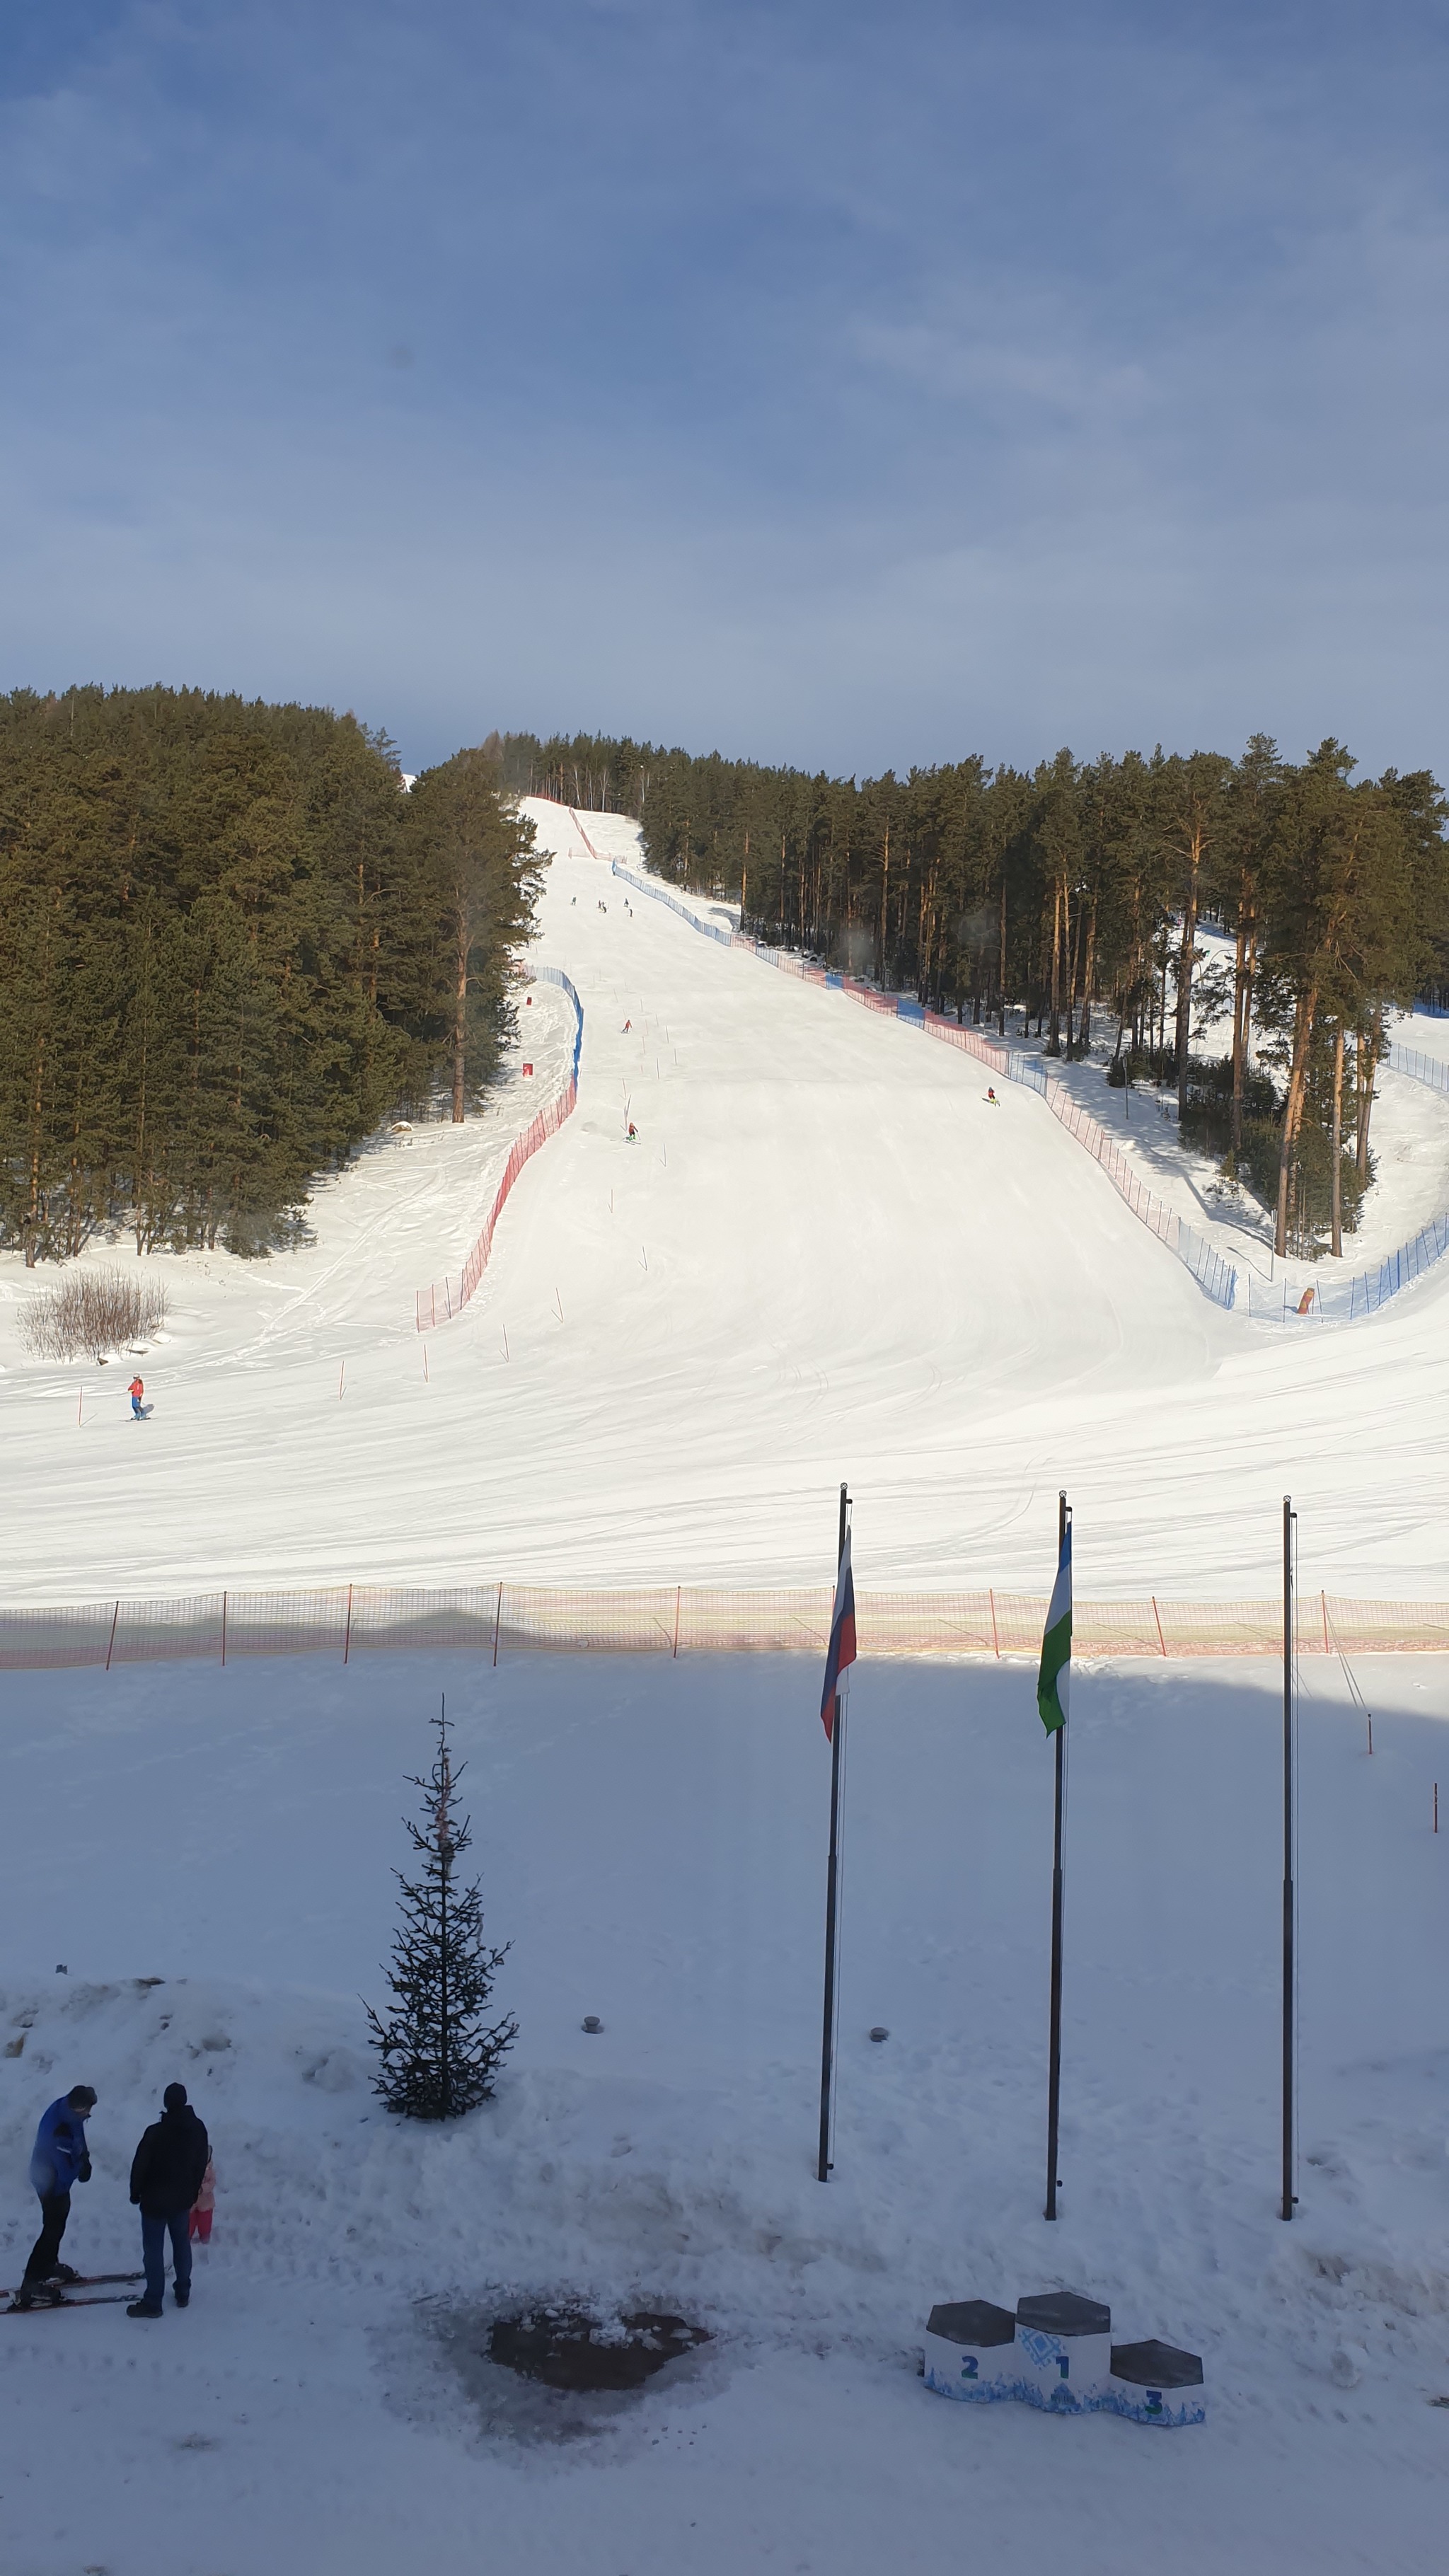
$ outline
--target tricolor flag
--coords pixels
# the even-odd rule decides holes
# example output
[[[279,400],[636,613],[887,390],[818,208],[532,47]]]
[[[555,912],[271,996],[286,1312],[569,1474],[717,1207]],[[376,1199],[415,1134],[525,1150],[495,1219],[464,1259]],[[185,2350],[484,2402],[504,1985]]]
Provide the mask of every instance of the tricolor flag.
[[[845,1670],[856,1660],[857,1650],[850,1533],[847,1527],[839,1568],[825,1673],[821,1712],[827,1740],[833,1740],[835,1702]]]
[[[1039,1713],[1049,1735],[1062,1726],[1067,1720],[1072,1631],[1072,1531],[1068,1520],[1060,1542],[1059,1562],[1043,1637],[1037,1691]]]

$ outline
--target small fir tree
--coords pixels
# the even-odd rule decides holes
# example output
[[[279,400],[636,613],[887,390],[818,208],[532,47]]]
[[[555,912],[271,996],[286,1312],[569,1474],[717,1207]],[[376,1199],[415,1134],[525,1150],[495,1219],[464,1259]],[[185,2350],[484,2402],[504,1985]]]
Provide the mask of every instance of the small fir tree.
[[[429,1777],[408,1776],[424,1794],[424,1822],[404,1821],[423,1869],[416,1882],[395,1871],[401,1893],[389,1981],[393,2002],[386,2019],[367,2005],[372,2044],[382,2055],[374,2086],[388,2107],[415,2119],[438,2120],[459,2116],[491,2095],[497,2066],[518,2031],[513,2015],[488,2025],[485,2020],[493,1983],[510,1945],[492,1949],[484,1943],[479,1882],[462,1889],[455,1882],[456,1864],[470,1846],[469,1819],[457,1820],[458,1783],[463,1766],[454,1769],[444,1702],[437,1722],[437,1753]]]

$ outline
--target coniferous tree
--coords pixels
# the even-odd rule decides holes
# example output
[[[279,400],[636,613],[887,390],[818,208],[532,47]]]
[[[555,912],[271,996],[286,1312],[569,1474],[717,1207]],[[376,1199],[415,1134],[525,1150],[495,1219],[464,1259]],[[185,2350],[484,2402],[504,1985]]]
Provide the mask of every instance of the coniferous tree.
[[[73,1257],[96,1231],[132,1230],[138,1251],[222,1245],[248,1255],[294,1238],[314,1175],[339,1165],[392,1110],[427,1111],[443,1089],[475,1100],[510,1023],[506,998],[511,959],[527,935],[534,884],[528,832],[493,760],[473,752],[424,777],[410,799],[390,745],[349,716],[183,690],[78,688],[57,699],[21,690],[0,699],[0,1243],[20,1245],[28,1261]]]
[[[512,2014],[490,2024],[486,2017],[493,1983],[511,1944],[490,1948],[484,1940],[479,1882],[460,1887],[455,1878],[457,1863],[471,1842],[468,1818],[457,1818],[458,1783],[464,1766],[454,1767],[444,1704],[435,1723],[439,1742],[429,1777],[409,1776],[424,1795],[423,1822],[404,1821],[422,1870],[415,1880],[395,1871],[401,1894],[389,1976],[392,2002],[386,2017],[366,2006],[372,2044],[382,2057],[374,2087],[390,2108],[415,2119],[439,2120],[457,2117],[492,2095],[496,2071],[518,2028]]]

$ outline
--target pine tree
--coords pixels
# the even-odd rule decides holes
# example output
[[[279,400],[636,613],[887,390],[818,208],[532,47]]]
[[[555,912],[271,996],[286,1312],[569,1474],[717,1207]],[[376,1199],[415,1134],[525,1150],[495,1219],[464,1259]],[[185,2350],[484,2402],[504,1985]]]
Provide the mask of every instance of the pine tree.
[[[457,1820],[457,1791],[462,1768],[454,1769],[444,1702],[435,1722],[439,1745],[429,1777],[409,1776],[424,1795],[424,1822],[404,1820],[423,1871],[414,1882],[398,1871],[400,1924],[394,1939],[389,1983],[394,2003],[386,2020],[368,2005],[371,2039],[383,2061],[374,2086],[388,2107],[416,2119],[437,2120],[459,2116],[491,2095],[497,2066],[516,2035],[517,2021],[510,2015],[490,2025],[484,2022],[494,1980],[511,1944],[492,1949],[484,1943],[479,1882],[460,1890],[455,1883],[455,1867],[471,1841],[469,1819]]]

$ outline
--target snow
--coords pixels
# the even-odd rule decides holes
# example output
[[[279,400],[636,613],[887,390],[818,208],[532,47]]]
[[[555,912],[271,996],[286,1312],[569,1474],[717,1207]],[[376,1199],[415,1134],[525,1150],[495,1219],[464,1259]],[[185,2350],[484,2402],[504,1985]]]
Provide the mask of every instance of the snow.
[[[1215,1158],[1180,1141],[1174,1092],[1140,1084],[1114,1089],[1103,1078],[1115,1041],[1115,1025],[1103,1036],[1100,1015],[1094,1026],[1094,1054],[1089,1060],[1051,1062],[1049,1071],[1108,1132],[1144,1182],[1239,1269],[1239,1307],[1248,1309],[1247,1274],[1266,1284],[1287,1282],[1290,1304],[1309,1286],[1331,1287],[1338,1272],[1357,1273],[1374,1267],[1449,1207],[1449,1097],[1385,1063],[1377,1072],[1370,1144],[1377,1167],[1376,1182],[1364,1199],[1358,1229],[1345,1235],[1343,1262],[1273,1256],[1274,1215],[1247,1190],[1226,1181]],[[1206,1029],[1200,1042],[1205,1054],[1227,1054],[1231,1045],[1230,1021]],[[1425,1054],[1421,1020],[1400,1016],[1391,1034]],[[1009,1013],[1008,1043],[1035,1057],[1045,1053],[1034,1037],[1023,1036],[1018,1013]]]
[[[1022,1668],[873,1665],[855,1674],[850,1725],[844,1987],[835,2176],[814,2180],[826,1756],[811,1667],[790,1659],[375,1659],[366,1663],[15,1677],[9,1701],[0,2019],[25,2045],[0,2061],[6,2279],[14,2278],[34,2221],[22,2179],[34,2118],[62,2085],[93,2082],[95,2181],[77,2195],[67,2251],[104,2270],[134,2259],[127,2162],[167,2080],[186,2080],[216,2143],[217,2228],[187,2316],[139,2327],[118,2307],[8,2324],[7,2563],[41,2575],[88,2566],[163,2576],[273,2564],[366,2576],[414,2563],[583,2571],[924,2568],[958,2554],[1062,2559],[1092,2571],[1352,2570],[1433,2561],[1442,2515],[1449,2298],[1440,1933],[1449,1841],[1430,1832],[1449,1665],[1409,1658],[1359,1670],[1376,1711],[1373,1761],[1344,1688],[1315,1672],[1302,1726],[1300,2219],[1277,2219],[1278,1708],[1270,1671],[1103,1668],[1078,1680],[1073,1719],[1061,2222],[1041,2220],[1051,1761]],[[408,1772],[426,1762],[428,1717],[444,1687],[464,1755],[490,1935],[515,1943],[497,1992],[522,2025],[495,2102],[447,2130],[398,2124],[370,2096],[359,1995],[378,1996]],[[1110,2300],[1120,2341],[1158,2333],[1205,2356],[1209,2423],[1190,2435],[952,2407],[921,2388],[914,2355],[935,2298],[1017,2296],[1062,2283]],[[615,2310],[655,2299],[710,2328],[706,2350],[572,2442],[549,2437],[554,2415],[479,2359],[490,2316],[565,2289]]]
[[[1302,1508],[1305,1582],[1345,1594],[1438,1597],[1445,1588],[1439,1527],[1420,1502],[1449,1384],[1448,1273],[1434,1274],[1367,1324],[1284,1334],[1214,1310],[1036,1099],[1014,1085],[989,1109],[980,1067],[911,1030],[706,939],[585,854],[563,809],[535,806],[542,841],[554,841],[536,954],[574,976],[586,1010],[579,1108],[515,1188],[483,1286],[462,1318],[418,1342],[413,1293],[454,1265],[480,1225],[508,1138],[543,1078],[522,1079],[478,1126],[417,1128],[405,1153],[384,1140],[317,1196],[314,1248],[250,1265],[194,1256],[160,1262],[173,1303],[168,1339],[144,1363],[153,1418],[130,1422],[120,1370],[62,1369],[26,1360],[13,1319],[45,1275],[0,1262],[0,1395],[10,1476],[25,1496],[0,1572],[6,1600],[36,1602],[339,1581],[802,1582],[827,1574],[835,1486],[852,1479],[862,1583],[1039,1587],[1062,1483],[1076,1502],[1083,1590],[1226,1598],[1274,1590],[1280,1494],[1291,1488]],[[588,816],[596,848],[639,853],[627,818]],[[1396,1162],[1386,1157],[1384,1230],[1409,1231]],[[1449,1134],[1449,1104],[1420,1089],[1419,1110]]]
[[[1302,1725],[1302,2208],[1277,2220],[1279,1712],[1272,1666],[1104,1666],[1078,1674],[1072,1724],[1062,2222],[1041,2220],[1051,1766],[1022,1666],[878,1663],[857,1670],[851,1718],[838,2169],[813,2179],[827,1762],[812,1658],[478,1658],[460,1653],[7,1676],[0,1923],[0,2224],[15,2279],[35,2221],[23,2174],[40,2109],[74,2080],[96,2084],[95,2169],[66,2251],[103,2270],[135,2258],[127,2162],[167,2080],[187,2081],[216,2137],[217,2229],[188,2315],[141,2327],[118,2306],[6,2325],[5,2561],[28,2576],[237,2576],[261,2566],[386,2576],[403,2567],[723,2576],[757,2566],[853,2575],[1023,2556],[1110,2576],[1360,2570],[1434,2561],[1442,2519],[1449,2357],[1442,1928],[1449,1836],[1432,1833],[1433,1783],[1449,1784],[1449,1663],[1407,1655],[1356,1668],[1374,1713],[1374,1757],[1338,1666],[1312,1659]],[[1231,1597],[1275,1590],[1282,1491],[1299,1504],[1305,1589],[1438,1598],[1449,1264],[1365,1325],[1293,1335],[1216,1311],[1042,1106],[942,1045],[710,941],[608,872],[639,855],[628,820],[534,807],[551,859],[536,956],[573,976],[586,1009],[579,1108],[521,1175],[473,1305],[420,1341],[413,1292],[458,1264],[485,1214],[508,1144],[563,1062],[566,1011],[537,984],[506,1085],[484,1119],[381,1137],[315,1199],[313,1245],[267,1262],[160,1260],[173,1312],[143,1361],[152,1418],[129,1422],[126,1360],[104,1371],[31,1363],[14,1323],[46,1275],[0,1263],[8,1602],[335,1582],[827,1580],[840,1477],[852,1480],[859,1583],[1045,1589],[1066,1484],[1082,1592]],[[393,2123],[371,2095],[360,1996],[379,1997],[407,1788],[444,1689],[468,1773],[490,1936],[514,1942],[498,1994],[522,2027],[494,2104],[439,2132]],[[1120,2339],[1159,2335],[1205,2355],[1209,2423],[1182,2435],[952,2407],[922,2390],[914,2354],[930,2303],[1066,2285],[1110,2299]],[[670,2306],[710,2327],[707,2348],[575,2437],[481,2358],[493,2314],[554,2293]],[[1385,1157],[1372,1222],[1399,1239],[1449,1108],[1426,1090],[1422,1135]]]

